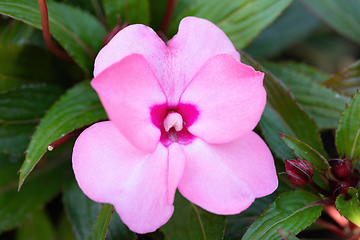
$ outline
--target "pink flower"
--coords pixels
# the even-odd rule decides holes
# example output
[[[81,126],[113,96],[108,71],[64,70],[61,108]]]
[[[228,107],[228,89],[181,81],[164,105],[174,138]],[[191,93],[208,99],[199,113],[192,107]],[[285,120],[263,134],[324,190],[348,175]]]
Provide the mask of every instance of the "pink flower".
[[[173,202],[176,189],[187,199],[208,211],[218,214],[236,214],[248,208],[255,199],[272,193],[277,187],[278,182],[271,153],[262,139],[252,131],[257,124],[265,107],[266,93],[262,84],[264,74],[240,62],[240,56],[230,41],[221,30],[209,21],[193,17],[187,17],[181,21],[178,34],[165,44],[150,27],[142,25],[131,25],[122,30],[101,50],[96,59],[94,72],[95,78],[90,82],[98,94],[110,120],[94,124],[83,132],[76,141],[73,153],[73,167],[78,184],[85,194],[94,201],[113,204],[124,223],[134,232],[145,233],[154,231],[168,221],[174,210]]]

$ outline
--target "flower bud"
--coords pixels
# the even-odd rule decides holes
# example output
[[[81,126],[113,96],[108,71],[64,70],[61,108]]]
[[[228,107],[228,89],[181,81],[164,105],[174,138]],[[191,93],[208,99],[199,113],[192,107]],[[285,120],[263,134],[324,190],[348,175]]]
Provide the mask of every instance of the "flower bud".
[[[334,189],[333,194],[335,196],[337,196],[341,194],[347,194],[348,190],[349,192],[350,184],[344,181],[340,181],[342,182],[338,182]]]
[[[350,174],[351,170],[351,162],[349,159],[345,158],[333,158],[335,159],[330,159],[329,162],[330,166],[332,167],[331,170],[334,175],[339,178],[344,178],[348,176]]]
[[[309,162],[303,159],[298,158],[300,159],[291,159],[289,160],[285,159],[285,166],[287,174],[287,176],[290,182],[295,186],[304,186],[312,180],[312,176],[314,175],[313,165]]]

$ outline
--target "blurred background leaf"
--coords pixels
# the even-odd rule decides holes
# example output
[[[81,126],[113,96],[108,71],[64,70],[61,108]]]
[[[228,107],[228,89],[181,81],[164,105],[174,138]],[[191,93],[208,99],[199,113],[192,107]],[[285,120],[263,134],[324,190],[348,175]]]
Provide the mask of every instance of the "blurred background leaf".
[[[125,1],[111,0],[102,0],[106,15],[109,29],[113,29],[119,20],[121,24],[127,23],[130,24],[135,24],[133,23],[139,24],[150,25],[150,8],[148,0],[129,0]]]
[[[360,44],[360,0],[348,0],[344,1],[332,0],[319,0],[315,1],[311,0],[301,0],[305,7],[307,8],[317,16],[331,27],[340,33],[344,35],[354,41]]]
[[[243,50],[255,58],[268,58],[276,56],[284,50],[290,47],[306,38],[320,26],[319,20],[303,8],[298,1],[293,1],[289,7],[267,28],[248,46]]]
[[[87,73],[91,73],[93,66],[93,62],[96,54],[100,49],[102,45],[102,41],[106,33],[105,29],[96,18],[80,9],[61,3],[49,1],[48,4],[50,32],[60,43],[65,49],[83,69]],[[15,2],[12,0],[0,0],[0,13],[4,14],[25,22],[41,30],[41,18],[38,4],[36,1],[18,0]]]
[[[190,239],[209,240],[214,239],[212,240],[222,239],[224,235],[226,222],[226,216],[216,215],[206,211],[197,206],[186,199],[177,191],[175,198],[174,204],[175,210],[173,215],[169,221],[163,226],[161,228],[166,237],[166,238],[174,240],[186,240]]]
[[[62,90],[54,86],[36,84],[38,85],[24,85],[19,88],[1,92],[0,93],[0,152],[10,154],[23,154],[29,144],[31,136],[35,130],[35,128],[45,114],[45,111],[49,109],[62,92]]]
[[[279,15],[293,0],[281,0],[277,1],[267,0],[249,0],[251,1],[239,0],[235,1],[231,0],[225,0],[221,1],[213,0],[198,0],[196,1],[185,1],[180,5],[184,10],[174,15],[174,20],[169,29],[170,35],[174,35],[177,31],[178,26],[181,19],[187,16],[194,16],[207,19],[214,23],[224,31],[233,43],[235,47],[241,49],[248,45],[262,30],[276,19]]]
[[[331,77],[322,83],[322,85],[326,86],[333,89],[340,94],[351,97],[352,96],[356,94],[356,93],[360,88],[360,61],[357,61],[344,70]]]
[[[264,68],[271,71],[275,76],[282,80],[282,81],[291,91],[294,95],[295,98],[302,107],[315,121],[318,127],[324,129],[328,128],[330,129],[336,127],[341,113],[349,100],[349,98],[343,96],[325,87],[320,85],[310,77],[296,71],[285,66],[278,64],[266,62],[267,63],[263,63]]]

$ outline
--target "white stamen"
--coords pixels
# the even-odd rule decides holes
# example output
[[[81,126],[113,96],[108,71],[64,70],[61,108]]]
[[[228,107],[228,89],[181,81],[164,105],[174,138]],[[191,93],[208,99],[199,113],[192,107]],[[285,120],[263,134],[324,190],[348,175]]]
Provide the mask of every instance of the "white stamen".
[[[169,113],[164,120],[163,125],[164,123],[164,127],[167,132],[168,132],[173,126],[176,131],[181,131],[183,128],[183,121],[182,117],[179,113],[173,112],[169,112]]]

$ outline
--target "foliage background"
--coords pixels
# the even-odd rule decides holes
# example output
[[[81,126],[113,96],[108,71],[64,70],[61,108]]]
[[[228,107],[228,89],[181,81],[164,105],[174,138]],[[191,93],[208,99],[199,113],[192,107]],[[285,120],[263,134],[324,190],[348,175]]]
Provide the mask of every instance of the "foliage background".
[[[71,153],[74,139],[83,128],[107,117],[96,94],[89,85],[92,75],[94,57],[102,47],[104,37],[119,23],[142,23],[150,26],[168,39],[176,33],[179,21],[185,16],[192,15],[208,19],[221,27],[241,52],[243,61],[266,73],[265,86],[268,93],[268,102],[262,118],[256,130],[266,141],[276,158],[278,173],[285,172],[283,159],[294,158],[293,151],[314,164],[315,172],[314,181],[325,189],[327,183],[323,178],[329,170],[328,159],[352,153],[353,171],[357,175],[356,165],[359,154],[358,139],[350,136],[359,131],[360,101],[356,90],[360,84],[360,14],[360,0],[278,0],[177,0],[168,21],[164,20],[168,9],[166,0],[48,0],[50,31],[57,45],[62,47],[74,61],[65,61],[54,55],[47,47],[42,37],[39,4],[33,0],[0,0],[0,103],[0,239],[104,239],[145,239],[256,239],[280,239],[279,228],[284,239],[296,239],[295,234],[302,238],[333,239],[343,239],[348,226],[340,226],[322,211],[327,199],[309,186],[299,189],[291,185],[285,175],[279,175],[281,183],[279,189],[272,195],[256,200],[249,209],[238,215],[226,217],[210,214],[177,195],[175,202],[175,213],[171,220],[157,232],[145,235],[137,235],[129,231],[110,206],[92,202],[80,190],[75,182],[71,167]],[[356,208],[347,213],[349,199],[358,205],[357,189],[352,188],[344,200],[338,196],[337,205],[341,213],[353,222],[358,224],[360,210]],[[331,228],[323,224],[314,224],[321,214],[320,220],[332,224],[340,230],[338,235],[331,234]],[[48,144],[57,148],[48,152]],[[305,154],[316,151],[316,157]],[[247,232],[247,227],[258,217]],[[279,198],[269,206],[280,193]],[[280,137],[278,132],[287,134]]]

